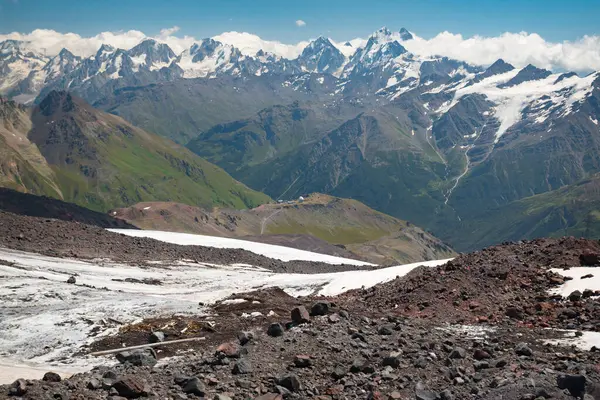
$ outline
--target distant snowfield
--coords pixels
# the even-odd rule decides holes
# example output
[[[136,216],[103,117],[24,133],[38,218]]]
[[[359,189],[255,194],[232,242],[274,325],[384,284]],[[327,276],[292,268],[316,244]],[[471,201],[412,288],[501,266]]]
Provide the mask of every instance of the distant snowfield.
[[[209,303],[222,299],[232,294],[270,287],[279,286],[292,296],[315,294],[333,295],[364,286],[369,287],[405,274],[420,265],[429,266],[441,265],[449,260],[431,261],[387,268],[374,271],[355,271],[309,275],[297,274],[276,274],[262,268],[245,265],[227,266],[181,262],[168,264],[156,263],[149,267],[136,267],[99,260],[91,262],[50,257],[0,248],[0,316],[0,383],[13,382],[15,373],[25,378],[38,378],[42,369],[66,373],[80,372],[98,364],[105,364],[108,359],[74,355],[82,346],[104,335],[115,333],[120,325],[116,322],[131,323],[147,317],[176,313],[201,315],[204,311],[198,302]],[[146,278],[159,279],[162,285],[152,285],[134,282]],[[76,285],[65,283],[70,276],[76,276]],[[6,366],[23,365],[18,371]],[[90,336],[93,331],[97,331],[95,337]]]
[[[169,243],[181,245],[198,245],[218,248],[243,249],[254,253],[283,261],[301,260],[304,261],[317,261],[335,265],[340,264],[344,264],[362,266],[375,265],[367,262],[321,254],[282,246],[253,242],[245,240],[183,233],[146,230],[118,229],[108,229],[110,231],[136,237],[145,237],[154,239]]]

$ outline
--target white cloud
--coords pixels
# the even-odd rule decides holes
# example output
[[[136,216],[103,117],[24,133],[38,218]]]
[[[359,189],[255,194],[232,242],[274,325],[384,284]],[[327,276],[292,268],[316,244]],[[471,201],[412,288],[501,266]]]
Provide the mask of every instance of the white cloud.
[[[259,36],[244,32],[238,32],[233,31],[229,32],[225,32],[219,35],[213,37],[213,39],[237,47],[244,55],[255,55],[257,51],[261,49],[267,52],[274,53],[282,57],[293,59],[299,55],[309,42],[310,41],[305,41],[292,45],[284,44],[277,41],[270,41],[261,39]]]
[[[306,22],[302,20],[296,20],[295,22],[296,26],[301,27],[302,27],[306,26]]]
[[[424,39],[415,35],[414,39],[402,43],[410,51],[421,56],[442,55],[480,65],[489,65],[500,57],[518,67],[522,67],[530,63],[539,67],[556,70],[571,70],[582,72],[600,69],[600,36],[586,36],[576,41],[548,42],[536,33],[506,33],[496,37],[488,37],[476,36],[464,39],[463,35],[443,32],[430,39]],[[85,37],[72,33],[63,33],[45,29],[38,29],[28,33],[17,33],[0,34],[0,40],[13,39],[27,41],[32,50],[45,51],[47,55],[56,55],[64,46],[79,56],[89,56],[95,53],[103,42],[118,48],[128,49],[149,37],[168,44],[177,54],[200,40],[191,36],[176,36],[180,29],[177,26],[160,30],[159,34],[153,37],[136,30],[113,32],[103,32],[91,37]],[[292,59],[300,54],[309,41],[305,41],[295,44],[285,44],[278,41],[264,40],[254,34],[232,31],[213,36],[215,40],[238,47],[243,54],[254,55],[259,49]],[[348,56],[365,43],[365,39],[352,39],[352,48],[342,46],[346,41],[332,42]]]
[[[449,32],[443,32],[431,39],[424,39],[417,36],[412,40],[402,43],[408,50],[416,54],[425,56],[432,55],[439,55],[457,59],[480,65],[488,65],[501,58],[517,67],[523,67],[530,63],[539,67],[554,70],[570,70],[582,72],[594,70],[600,70],[600,36],[586,36],[576,41],[566,41],[558,43],[547,42],[540,35],[533,33],[505,33],[496,37],[488,37],[476,36],[464,39],[461,34],[453,34]]]

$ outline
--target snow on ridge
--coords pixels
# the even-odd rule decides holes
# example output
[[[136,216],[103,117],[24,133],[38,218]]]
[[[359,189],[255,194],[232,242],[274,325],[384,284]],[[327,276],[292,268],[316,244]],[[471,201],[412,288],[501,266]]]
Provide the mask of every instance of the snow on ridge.
[[[361,266],[372,266],[373,264],[367,262],[322,254],[292,248],[237,239],[183,233],[145,230],[119,229],[107,229],[110,231],[136,237],[148,237],[170,243],[182,245],[196,245],[220,248],[243,249],[258,254],[283,261],[301,260],[306,261],[314,261],[326,263],[334,265],[339,264],[345,264]]]
[[[550,112],[562,107],[563,116],[569,114],[576,103],[584,100],[593,91],[593,83],[598,74],[591,74],[583,78],[573,76],[556,82],[560,74],[553,74],[544,79],[527,81],[513,86],[500,88],[498,86],[509,81],[517,75],[521,70],[515,69],[508,72],[491,76],[473,84],[459,88],[455,93],[453,101],[448,107],[444,108],[444,112],[450,109],[464,96],[470,94],[483,94],[491,101],[495,103],[495,116],[500,123],[495,139],[495,144],[515,124],[522,119],[522,113],[526,106],[535,102],[544,96],[550,96],[552,104],[549,109],[543,111],[534,119],[538,123],[544,122]]]

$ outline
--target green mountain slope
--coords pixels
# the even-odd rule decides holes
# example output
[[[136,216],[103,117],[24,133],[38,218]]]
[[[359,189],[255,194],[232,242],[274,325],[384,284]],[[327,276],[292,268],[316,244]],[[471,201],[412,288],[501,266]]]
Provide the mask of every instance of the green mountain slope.
[[[355,200],[338,198],[321,194],[312,194],[303,201],[293,201],[280,204],[270,203],[249,210],[215,209],[209,211],[176,203],[140,203],[128,208],[111,211],[115,216],[144,229],[168,230],[247,239],[299,248],[307,250],[346,256],[352,255],[376,263],[406,263],[452,257],[455,253],[444,243],[414,225],[374,210]]]
[[[175,201],[205,207],[219,205],[237,208],[252,207],[269,200],[267,196],[249,189],[229,176],[225,171],[166,139],[146,132],[131,125],[119,117],[96,110],[82,100],[64,92],[51,92],[31,114],[31,128],[26,136],[39,152],[49,169],[50,184],[59,188],[59,193],[50,191],[43,186],[23,184],[21,189],[37,194],[46,194],[99,211],[134,204],[141,201]],[[20,152],[21,156],[28,161],[25,152]]]

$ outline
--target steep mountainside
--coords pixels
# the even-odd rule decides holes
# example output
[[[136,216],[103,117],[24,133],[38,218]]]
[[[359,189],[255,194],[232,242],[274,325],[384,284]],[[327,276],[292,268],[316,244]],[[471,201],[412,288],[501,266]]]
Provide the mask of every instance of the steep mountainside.
[[[460,231],[465,241],[471,243],[470,248],[477,249],[495,243],[548,236],[553,237],[570,236],[594,238],[600,238],[600,175],[596,174],[577,183],[551,191],[521,199],[481,213],[464,222],[462,226],[449,225],[443,235],[448,236],[453,235],[452,231]]]
[[[0,210],[6,212],[26,216],[57,219],[66,221],[77,222],[84,224],[106,228],[137,229],[134,226],[121,219],[118,219],[104,213],[96,212],[80,206],[45,196],[38,196],[5,188],[0,188]]]
[[[251,190],[231,178],[226,172],[169,141],[135,127],[120,118],[94,109],[82,100],[64,92],[52,92],[31,113],[30,119],[26,118],[29,114],[11,102],[2,103],[3,125],[11,128],[2,136],[10,138],[13,133],[25,147],[12,152],[14,158],[21,157],[24,166],[4,156],[2,162],[13,168],[2,174],[15,182],[5,185],[38,194],[45,194],[101,211],[118,206],[125,206],[146,200],[176,201],[208,207],[220,205],[238,208],[253,207],[269,199],[265,196]],[[28,174],[26,180],[20,170],[25,170]],[[18,125],[12,115],[18,115]]]
[[[229,237],[245,238],[251,240],[272,243],[343,256],[349,251],[362,259],[376,263],[406,263],[451,257],[454,253],[448,246],[416,226],[376,211],[355,200],[343,199],[320,194],[313,194],[302,201],[295,201],[278,204],[265,204],[250,210],[215,209],[211,211],[175,203],[141,203],[128,208],[112,210],[110,214],[144,229],[168,230]],[[331,245],[341,246],[332,250]]]
[[[29,110],[12,101],[6,101],[0,98],[0,186],[16,189],[22,191],[29,191],[47,194],[54,197],[62,197],[62,192],[55,182],[56,176],[35,144],[31,143],[27,135],[32,126]]]

